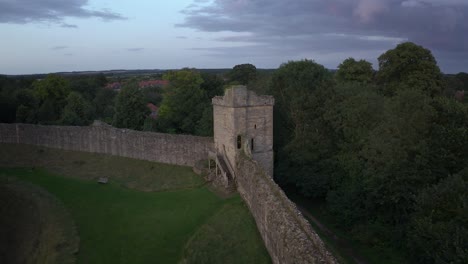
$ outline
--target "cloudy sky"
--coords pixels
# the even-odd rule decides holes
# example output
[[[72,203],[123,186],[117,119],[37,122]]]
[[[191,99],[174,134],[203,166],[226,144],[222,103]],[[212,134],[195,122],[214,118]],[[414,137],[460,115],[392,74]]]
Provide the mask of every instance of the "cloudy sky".
[[[431,49],[444,72],[449,73],[468,71],[468,0],[237,0],[28,0],[0,0],[0,74],[19,74],[85,70],[177,68],[185,67],[208,68],[230,68],[239,63],[251,63],[260,68],[275,68],[284,62],[306,58],[315,60],[329,68],[336,68],[341,61],[349,57],[367,59],[376,65],[376,58],[385,51],[404,41],[412,41]]]

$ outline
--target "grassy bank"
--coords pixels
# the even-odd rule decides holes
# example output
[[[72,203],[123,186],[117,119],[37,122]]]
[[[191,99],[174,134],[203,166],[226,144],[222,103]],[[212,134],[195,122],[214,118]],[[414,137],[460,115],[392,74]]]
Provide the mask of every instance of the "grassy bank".
[[[9,158],[11,167],[20,165],[27,168],[0,168],[0,179],[12,178],[38,186],[46,190],[63,203],[75,221],[80,239],[79,251],[76,256],[79,263],[269,263],[270,260],[251,215],[239,196],[224,199],[211,192],[200,177],[192,173],[189,168],[146,162],[94,154],[78,153],[26,146],[7,145],[17,155],[23,154],[28,157],[24,159],[20,156]],[[105,173],[110,179],[109,184],[101,185],[95,181],[95,177]],[[0,163],[5,164],[7,152],[1,145]],[[103,169],[94,163],[93,159],[105,160],[108,165]],[[79,172],[74,172],[76,159],[84,161]],[[165,180],[164,171],[180,179],[176,181]],[[146,189],[144,184],[152,180],[157,178],[158,184]],[[126,164],[126,172],[122,173],[119,169],[122,164]],[[34,166],[24,160],[35,161]],[[68,174],[57,174],[58,170]]]
[[[57,199],[42,188],[32,184],[25,182],[18,181],[16,178],[8,177],[0,173],[4,177],[0,177],[0,263],[39,263],[62,264],[75,263],[75,254],[78,250],[79,244],[79,240],[73,220],[65,206]]]

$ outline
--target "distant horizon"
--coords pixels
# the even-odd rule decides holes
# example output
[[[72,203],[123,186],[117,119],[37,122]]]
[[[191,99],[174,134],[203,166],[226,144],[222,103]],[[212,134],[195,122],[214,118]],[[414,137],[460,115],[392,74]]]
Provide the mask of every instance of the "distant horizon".
[[[194,69],[199,70],[231,70],[235,65],[232,67],[226,67],[214,68],[208,67],[200,68],[192,67],[170,68],[146,68],[124,69],[117,69],[95,70],[84,70],[64,71],[42,72],[36,73],[32,73],[10,74],[0,73],[0,76],[31,76],[38,75],[61,74],[76,74],[83,73],[81,74],[89,73],[91,74],[96,73],[96,74],[105,72],[126,71],[163,71],[180,70],[186,68]],[[460,73],[468,73],[468,69],[467,71],[449,72],[442,72],[442,74],[448,75],[452,75]],[[257,67],[257,70],[275,70],[280,67],[275,68],[271,68]],[[330,71],[335,71],[339,68],[332,68],[324,67]],[[373,69],[378,72],[378,69]]]
[[[218,0],[188,0],[160,1],[138,0],[133,1],[83,0],[52,1],[46,0],[16,0],[12,1],[0,1],[0,30],[2,34],[0,73],[8,75],[24,75],[61,72],[86,71],[101,71],[105,69],[146,69],[163,68],[178,69],[190,65],[196,68],[231,68],[237,64],[250,63],[259,68],[275,69],[291,60],[310,59],[330,69],[337,68],[340,63],[349,57],[368,60],[377,69],[379,55],[401,43],[409,41],[430,49],[442,71],[448,74],[467,71],[468,44],[468,1],[458,0],[333,0],[327,1],[296,0],[292,2],[280,0],[259,1],[243,0],[230,1]]]

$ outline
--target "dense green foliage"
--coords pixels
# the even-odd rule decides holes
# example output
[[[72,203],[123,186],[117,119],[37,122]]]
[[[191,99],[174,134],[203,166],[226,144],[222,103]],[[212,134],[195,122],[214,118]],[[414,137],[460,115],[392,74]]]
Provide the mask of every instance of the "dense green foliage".
[[[255,80],[257,76],[257,70],[255,66],[247,63],[248,64],[241,64],[234,66],[232,70],[228,73],[229,79],[231,84],[237,84],[246,85]]]
[[[196,122],[201,119],[204,108],[203,102],[205,99],[205,92],[199,87],[203,82],[201,75],[196,71],[188,69],[184,69],[185,70],[171,72],[167,73],[163,78],[169,81],[170,85],[164,95],[159,114],[160,130],[167,132],[193,134],[196,126]]]
[[[170,83],[163,95],[159,116],[157,130],[170,133],[177,133],[192,134],[204,136],[212,136],[213,132],[212,125],[213,120],[212,113],[211,98],[217,95],[222,95],[223,91],[222,87],[223,81],[219,76],[207,74],[201,74],[197,71],[192,69],[182,69],[184,70],[169,72],[162,77],[170,82]]]
[[[36,79],[32,77],[0,77],[0,95],[1,107],[0,122],[14,122],[65,125],[87,125],[95,119],[101,118],[102,112],[95,112],[97,108],[95,104],[100,104],[100,101],[93,102],[107,81],[103,75],[97,75],[67,78],[59,75],[49,75],[41,79]],[[112,100],[112,96],[105,95]]]
[[[136,130],[142,130],[144,122],[147,117],[149,113],[149,109],[147,108],[143,93],[137,86],[136,83],[128,83],[125,87],[121,89],[116,98],[115,107],[115,112],[114,116],[113,125],[120,128],[128,128]]]
[[[95,109],[95,118],[100,119],[108,123],[112,123],[112,120],[115,113],[115,108],[114,101],[117,94],[116,92],[110,89],[104,88],[99,88],[96,94],[96,96],[93,100],[93,104]]]
[[[357,82],[365,84],[372,82],[373,78],[373,71],[371,63],[364,60],[357,61],[353,58],[348,58],[341,63],[338,67],[338,69],[335,75],[337,82]]]
[[[379,70],[377,74],[377,78],[381,88],[386,95],[393,95],[397,90],[410,88],[422,90],[431,96],[440,94],[442,90],[442,74],[430,50],[429,50],[410,42],[406,42],[398,45],[395,49],[390,50],[381,55],[378,59],[379,65]]]
[[[82,126],[89,125],[95,120],[101,120],[107,123],[118,127],[138,130],[193,134],[203,136],[213,136],[213,122],[211,102],[211,98],[223,94],[224,81],[221,75],[193,69],[184,69],[180,71],[167,72],[164,76],[170,82],[170,86],[140,86],[139,82],[164,77],[160,76],[127,77],[123,78],[111,76],[110,80],[118,81],[123,88],[119,90],[114,90],[113,86],[106,87],[107,79],[103,74],[93,75],[56,75],[21,77],[8,77],[0,76],[0,122],[10,123],[15,122],[52,125],[75,125]],[[157,108],[161,107],[159,112],[150,117],[149,104],[153,104]],[[40,77],[44,79],[35,79]]]
[[[462,170],[468,168],[468,106],[450,97],[443,97],[441,73],[429,50],[411,43],[403,43],[379,57],[379,69],[376,83],[360,70],[351,69],[357,62],[349,59],[341,64],[334,81],[323,67],[311,61],[297,61],[284,64],[273,75],[270,93],[275,96],[275,148],[276,154],[275,177],[281,184],[293,184],[303,195],[327,201],[328,209],[333,215],[337,225],[352,235],[353,239],[372,247],[397,248],[404,251],[410,244],[412,261],[422,263],[462,263],[468,261],[466,232],[467,222],[458,219],[466,219],[466,177],[461,176]]]
[[[92,108],[91,104],[82,97],[82,95],[76,92],[71,92],[67,97],[66,101],[67,103],[64,108],[61,120],[61,124],[66,125],[71,125],[80,126],[89,124],[91,122],[92,112]]]
[[[328,183],[328,161],[325,156],[329,149],[331,142],[321,140],[325,135],[313,134],[312,127],[322,127],[321,114],[320,109],[323,109],[323,101],[320,101],[319,96],[328,92],[328,88],[331,83],[331,74],[322,66],[312,61],[305,60],[284,64],[274,73],[272,80],[271,91],[275,98],[275,124],[280,124],[275,127],[275,149],[277,149],[277,177],[280,181],[287,182],[294,181],[305,192],[325,194]]]

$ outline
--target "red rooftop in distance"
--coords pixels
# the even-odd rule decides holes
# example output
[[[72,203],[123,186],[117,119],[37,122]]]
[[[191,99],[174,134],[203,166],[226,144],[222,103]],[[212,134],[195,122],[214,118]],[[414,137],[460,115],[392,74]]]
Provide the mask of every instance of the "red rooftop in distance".
[[[156,87],[161,87],[165,86],[169,84],[169,81],[165,80],[151,80],[147,81],[140,81],[139,84],[139,88]]]
[[[150,118],[155,119],[157,118],[158,114],[158,112],[159,108],[153,104],[152,103],[148,103],[147,106],[150,110],[151,112],[149,116]]]

